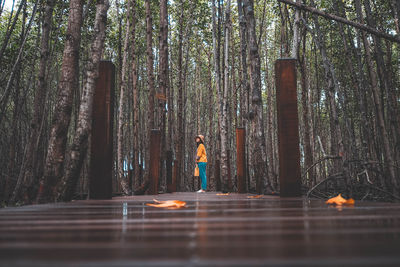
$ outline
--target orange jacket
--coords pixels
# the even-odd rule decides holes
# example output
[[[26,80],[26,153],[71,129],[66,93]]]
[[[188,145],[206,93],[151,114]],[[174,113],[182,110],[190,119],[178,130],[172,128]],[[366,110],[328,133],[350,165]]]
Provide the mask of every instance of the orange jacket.
[[[199,144],[198,148],[197,149],[197,158],[200,158],[196,161],[199,162],[207,162],[207,159],[205,147],[203,144]]]

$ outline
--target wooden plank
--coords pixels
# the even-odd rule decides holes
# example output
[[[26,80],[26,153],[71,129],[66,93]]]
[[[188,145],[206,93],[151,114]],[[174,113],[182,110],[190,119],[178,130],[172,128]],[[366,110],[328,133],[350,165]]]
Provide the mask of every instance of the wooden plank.
[[[112,195],[112,172],[113,136],[113,104],[115,77],[115,67],[111,61],[101,61],[99,68],[99,77],[96,84],[93,107],[93,118],[91,136],[91,157],[89,181],[89,197],[92,199],[111,199]]]
[[[0,209],[0,266],[166,266],[247,266],[251,265],[264,266],[400,266],[400,203],[384,203],[356,202],[354,207],[344,207],[340,209],[326,206],[325,201],[299,198],[282,198],[271,196],[264,196],[259,199],[249,199],[247,194],[232,194],[225,196],[217,196],[214,192],[200,193],[187,192],[180,193],[112,198],[112,200],[91,200]],[[179,199],[187,202],[187,208],[176,210],[158,209],[144,204],[153,202],[153,198],[160,200]],[[124,205],[127,212],[124,216]]]
[[[300,162],[299,139],[298,116],[297,101],[296,78],[296,59],[278,59],[275,64],[276,93],[277,113],[278,130],[279,166],[280,192],[280,196],[285,197],[290,197],[301,196],[301,179]]]

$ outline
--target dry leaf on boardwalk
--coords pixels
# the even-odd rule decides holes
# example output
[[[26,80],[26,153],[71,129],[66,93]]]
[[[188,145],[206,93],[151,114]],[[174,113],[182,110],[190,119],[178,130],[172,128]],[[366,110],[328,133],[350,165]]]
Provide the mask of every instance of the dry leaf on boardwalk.
[[[159,200],[154,199],[152,200],[158,204],[147,203],[147,204],[145,205],[159,208],[176,209],[182,208],[186,206],[186,202],[177,200],[157,201]]]
[[[260,198],[264,195],[253,195],[252,196],[248,196],[246,197],[252,199],[259,198]]]
[[[230,195],[230,193],[218,193],[215,195],[219,196],[223,196]]]
[[[354,205],[355,202],[354,199],[351,198],[347,200],[342,197],[340,193],[338,196],[331,198],[326,201],[326,204],[331,204],[340,206],[343,205]]]

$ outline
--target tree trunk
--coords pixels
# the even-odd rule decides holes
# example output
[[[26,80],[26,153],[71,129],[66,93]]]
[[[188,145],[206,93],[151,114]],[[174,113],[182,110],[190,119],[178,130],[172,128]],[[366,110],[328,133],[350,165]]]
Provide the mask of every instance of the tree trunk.
[[[224,96],[223,88],[221,88],[221,79],[219,69],[219,58],[218,53],[216,31],[217,31],[216,27],[216,10],[215,1],[213,1],[212,12],[212,17],[213,25],[212,29],[213,39],[214,63],[214,71],[216,79],[216,85],[218,101],[217,108],[218,113],[220,145],[221,145],[220,150],[220,160],[221,176],[224,181],[222,185],[222,191],[226,192],[228,191],[227,182],[227,175],[228,173],[226,143],[227,143],[226,136],[226,117],[224,114],[225,109]]]
[[[251,110],[248,117],[251,119],[251,123],[253,139],[252,154],[253,158],[252,162],[256,184],[256,191],[260,194],[264,193],[263,179],[266,179],[267,183],[267,187],[269,187],[269,180],[266,161],[266,150],[265,137],[263,125],[263,110],[261,92],[261,79],[260,60],[255,28],[256,28],[254,14],[254,5],[253,0],[244,0],[243,5],[244,13],[246,18],[249,49],[249,56],[251,77],[250,82],[252,92],[251,103]]]
[[[117,170],[118,180],[121,186],[124,195],[130,195],[130,191],[129,184],[127,180],[128,176],[125,177],[124,166],[124,161],[126,161],[129,167],[128,159],[124,159],[124,145],[123,141],[124,137],[124,124],[126,124],[126,120],[125,116],[127,112],[126,111],[126,104],[127,76],[126,78],[127,70],[127,65],[128,49],[130,30],[130,26],[129,11],[126,17],[126,29],[124,42],[121,72],[120,95],[119,104],[117,136]],[[130,6],[131,2],[128,0],[127,10],[130,10]]]
[[[389,174],[390,180],[392,184],[393,193],[397,196],[398,194],[398,182],[395,174],[394,163],[390,147],[390,144],[388,134],[385,123],[384,116],[384,110],[383,105],[381,101],[380,94],[377,82],[377,77],[374,68],[372,60],[371,51],[370,45],[365,32],[362,32],[362,37],[365,51],[366,55],[367,67],[368,71],[371,81],[371,86],[374,104],[375,104],[375,112],[380,133],[383,143],[383,150]],[[363,18],[360,0],[355,0],[356,10],[359,22],[363,23],[364,19]]]
[[[33,117],[31,123],[30,135],[28,141],[27,148],[27,152],[25,157],[25,161],[22,166],[18,179],[17,184],[14,190],[11,202],[15,202],[21,193],[27,202],[31,197],[25,195],[28,189],[33,185],[33,181],[36,176],[35,170],[37,163],[37,157],[39,141],[41,138],[41,128],[44,112],[47,88],[46,83],[46,73],[49,55],[49,38],[52,25],[53,10],[55,4],[55,0],[48,0],[44,9],[44,18],[42,26],[42,32],[41,41],[39,70],[36,90],[34,100],[34,108]]]
[[[2,63],[3,55],[9,42],[11,38],[11,35],[13,32],[19,17],[20,11],[21,13],[22,8],[26,6],[26,0],[21,0],[21,2],[19,4],[16,14],[13,16],[10,16],[10,21],[12,17],[14,17],[13,24],[12,22],[11,28],[8,28],[7,26],[7,31],[5,37],[4,37],[2,45],[0,49],[0,66]]]
[[[224,63],[224,85],[221,96],[222,105],[221,136],[221,174],[223,178],[223,191],[232,191],[232,183],[230,175],[230,159],[229,154],[230,146],[229,129],[231,120],[230,119],[230,114],[228,106],[228,102],[231,98],[230,94],[231,90],[229,80],[229,46],[231,25],[230,10],[231,1],[227,0],[225,10],[225,36]]]
[[[96,81],[99,75],[99,65],[103,52],[107,19],[107,13],[109,6],[109,0],[98,0],[96,4],[96,13],[94,29],[94,37],[89,55],[89,59],[83,91],[79,109],[78,122],[73,141],[69,150],[69,155],[64,173],[65,173],[62,181],[58,186],[58,195],[55,197],[59,200],[68,201],[72,199],[75,188],[79,179],[82,166],[87,153],[88,143],[88,139],[90,134],[92,123],[92,116],[93,104]]]
[[[296,9],[295,12],[295,17],[293,31],[293,35],[292,46],[291,57],[297,59],[298,59],[298,53],[300,41],[300,18],[301,14],[300,13],[300,9]],[[296,3],[301,3],[301,0],[296,0]]]
[[[315,26],[316,35],[315,40],[318,47],[320,51],[322,58],[326,82],[327,82],[327,98],[328,104],[330,111],[330,119],[331,141],[331,155],[340,155],[345,154],[342,132],[339,123],[339,119],[337,111],[337,105],[335,100],[335,96],[339,89],[339,85],[333,65],[329,59],[326,51],[325,44],[325,38],[320,30],[320,26],[318,21],[318,17],[314,15],[313,18]],[[311,3],[313,6],[315,1],[311,0]],[[335,168],[339,168],[341,166],[335,166]]]
[[[82,0],[70,0],[70,11],[68,19],[67,36],[64,48],[61,75],[58,87],[58,92],[57,103],[54,112],[52,125],[45,164],[44,174],[40,181],[40,186],[37,198],[37,202],[42,203],[48,202],[54,200],[54,192],[56,185],[62,176],[68,130],[70,122],[73,98],[73,93],[78,86],[79,68],[78,62],[79,60],[79,51],[81,36],[82,14]]]
[[[176,181],[177,191],[180,191],[182,188],[182,175],[184,156],[183,158],[184,152],[183,150],[184,146],[184,140],[183,113],[184,112],[183,105],[183,68],[182,64],[183,58],[183,31],[184,9],[184,3],[182,0],[178,3],[180,3],[180,15],[178,23],[179,30],[178,31],[178,57],[177,61],[178,75],[178,99],[177,104],[178,108],[177,115],[177,120],[178,124],[176,138],[175,142],[176,146],[176,157],[178,166],[177,167],[177,173]]]
[[[137,62],[136,51],[136,38],[135,34],[136,30],[136,0],[131,0],[132,24],[131,38],[132,70],[133,109],[133,164],[134,180],[132,184],[133,187],[132,190],[136,189],[140,184],[140,175],[139,154],[139,138],[138,134],[139,130],[139,88],[137,83],[138,79],[137,67],[136,60]]]
[[[168,88],[169,84],[168,65],[168,0],[160,0],[160,24],[159,59],[159,89],[161,97],[158,98],[160,116],[159,117],[159,127],[161,131],[161,148],[160,167],[161,187],[163,187],[166,180],[166,169],[164,168],[165,164],[164,163],[166,159],[167,142],[166,137],[166,104]]]

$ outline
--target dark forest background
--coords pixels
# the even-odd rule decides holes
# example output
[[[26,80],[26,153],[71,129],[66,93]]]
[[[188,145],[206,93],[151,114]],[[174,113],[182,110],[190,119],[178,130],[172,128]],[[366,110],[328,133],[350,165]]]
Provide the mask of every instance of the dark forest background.
[[[93,91],[100,59],[112,61],[116,65],[113,194],[143,194],[148,183],[149,129],[159,128],[162,132],[160,191],[166,192],[165,151],[172,151],[174,159],[180,162],[176,177],[179,191],[197,190],[197,180],[193,179],[195,145],[194,135],[204,134],[209,162],[207,168],[210,190],[237,191],[235,128],[246,128],[247,182],[247,191],[268,194],[279,193],[276,108],[275,101],[274,62],[277,58],[292,57],[297,59],[300,146],[303,193],[313,197],[326,198],[338,193],[358,199],[394,201],[400,199],[400,69],[399,28],[400,2],[395,0],[338,0],[326,1],[298,0],[294,2],[343,18],[350,23],[344,24],[276,0],[205,1],[81,0],[60,1],[50,0],[0,0],[0,199],[3,205],[67,200],[86,197],[88,192],[89,147]],[[361,30],[350,22],[356,22],[376,31]]]

